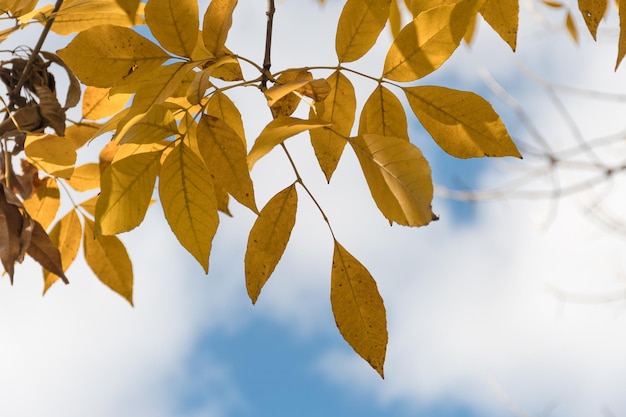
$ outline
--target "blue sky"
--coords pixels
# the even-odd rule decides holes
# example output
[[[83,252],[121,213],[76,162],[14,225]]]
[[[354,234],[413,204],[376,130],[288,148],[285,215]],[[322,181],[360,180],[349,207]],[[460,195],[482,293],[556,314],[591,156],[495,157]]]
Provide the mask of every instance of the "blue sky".
[[[16,286],[0,281],[0,414],[16,416],[170,417],[299,416],[383,417],[600,416],[607,407],[618,417],[626,411],[622,390],[626,375],[622,352],[626,349],[624,302],[577,304],[553,297],[547,287],[579,294],[597,294],[624,289],[623,238],[598,229],[584,212],[595,197],[590,194],[563,200],[553,218],[549,202],[508,199],[482,204],[456,203],[437,197],[433,207],[442,220],[422,229],[390,228],[370,199],[355,158],[347,152],[329,187],[325,185],[305,137],[287,141],[304,177],[328,212],[340,242],[363,262],[377,280],[388,311],[390,338],[384,381],[344,343],[334,326],[328,298],[332,244],[328,233],[310,201],[301,192],[298,219],[287,251],[254,307],[248,300],[243,280],[243,259],[248,231],[254,219],[247,210],[233,203],[234,218],[224,218],[214,244],[208,277],[175,240],[154,204],[143,227],[123,236],[133,258],[136,278],[134,310],[96,281],[82,261],[70,269],[71,286],[56,286],[42,299],[39,268],[27,263],[17,268]],[[581,47],[574,46],[563,33],[550,34],[525,14],[516,56],[484,25],[473,48],[462,48],[440,71],[420,81],[483,93],[501,114],[516,140],[533,141],[508,107],[487,90],[477,73],[482,63],[525,106],[540,130],[558,146],[567,147],[571,131],[545,95],[523,72],[521,64],[554,81],[602,91],[625,91],[622,73],[613,74],[615,40],[608,35],[596,46],[583,34]],[[333,31],[342,2],[328,0],[324,8],[309,0],[277,2],[273,68],[335,62]],[[456,161],[437,149],[408,112],[412,137],[431,162],[437,184],[487,188],[517,173],[533,161],[494,160]],[[228,46],[246,56],[261,59],[264,40],[265,2],[240,2]],[[622,130],[623,108],[567,97],[570,111],[579,118],[581,130],[591,137]],[[253,172],[259,206],[288,183],[267,182],[289,167],[277,151],[258,163]],[[255,90],[231,95],[244,114],[249,143],[268,121],[269,112],[257,112],[264,100]],[[381,44],[359,64],[368,69],[379,67],[387,46]],[[611,209],[624,207],[618,180],[605,200]],[[374,85],[355,80],[361,105]]]

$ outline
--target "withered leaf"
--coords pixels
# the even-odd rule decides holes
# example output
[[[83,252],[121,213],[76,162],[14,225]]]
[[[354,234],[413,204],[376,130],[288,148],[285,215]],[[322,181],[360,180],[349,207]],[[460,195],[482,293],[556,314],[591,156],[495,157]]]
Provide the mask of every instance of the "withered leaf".
[[[47,270],[57,275],[68,285],[69,282],[63,271],[60,252],[41,225],[37,222],[33,220],[33,225],[34,225],[31,238],[26,253]]]
[[[59,136],[65,136],[65,119],[66,121],[65,113],[58,101],[56,95],[47,87],[43,85],[39,86],[35,85],[34,88],[40,102],[39,109],[41,116],[44,121],[46,126],[51,126]]]

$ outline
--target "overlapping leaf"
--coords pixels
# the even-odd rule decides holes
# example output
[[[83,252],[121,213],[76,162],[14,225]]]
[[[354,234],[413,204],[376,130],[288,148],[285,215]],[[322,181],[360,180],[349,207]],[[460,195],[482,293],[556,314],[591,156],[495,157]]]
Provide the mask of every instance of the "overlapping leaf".
[[[209,4],[204,16],[202,33],[203,37],[203,41],[206,48],[214,57],[223,54],[225,44],[232,22],[232,15],[237,4],[237,0],[212,0]]]
[[[159,43],[166,49],[174,54],[187,57],[191,57],[198,39],[199,13],[197,0],[150,0],[145,7],[146,22],[152,33]]]
[[[345,75],[338,71],[330,75],[327,79],[330,89],[328,96],[322,102],[316,103],[315,107],[318,118],[332,123],[332,129],[316,129],[310,131],[311,141],[316,156],[322,170],[328,182],[336,168],[346,143],[346,138],[349,137],[355,120],[356,104],[356,97],[353,85]],[[310,116],[313,117],[313,111]]]
[[[70,210],[67,215],[60,219],[50,232],[49,236],[51,241],[58,249],[60,254],[62,269],[64,273],[71,265],[76,257],[79,250],[82,236],[82,227],[78,216],[75,210]],[[44,294],[60,277],[44,268],[43,274],[44,278]]]
[[[102,190],[96,205],[96,233],[107,235],[115,234],[133,229],[142,222],[150,203],[160,165],[161,152],[138,153],[117,161],[108,166],[102,174],[101,183]]]
[[[132,264],[125,247],[121,241],[115,236],[95,235],[94,230],[94,222],[88,218],[84,218],[84,237],[83,246],[85,259],[90,268],[99,280],[112,290],[117,293],[133,305],[133,275]]]
[[[74,190],[82,192],[96,189],[100,187],[100,169],[98,163],[86,163],[75,168],[71,177],[67,182]]]
[[[178,135],[178,128],[174,117],[169,109],[162,105],[154,105],[149,108],[147,113],[132,123],[128,129],[118,134],[119,138],[118,144],[130,143],[141,144],[155,143],[170,137]]]
[[[39,223],[33,220],[33,228],[29,243],[26,252],[32,258],[48,271],[60,277],[66,284],[70,282],[64,274],[61,257],[59,250]]]
[[[57,182],[55,178],[50,177],[45,180],[45,182],[36,188],[36,192],[32,194],[29,198],[23,201],[23,204],[26,210],[32,218],[41,224],[44,229],[47,229],[55,218],[60,205],[60,194]]]
[[[210,175],[201,159],[186,145],[181,142],[170,152],[163,163],[160,174],[159,187],[159,193],[165,216],[172,230],[181,244],[190,252],[208,274],[208,261],[213,239],[218,226],[217,204],[213,184],[210,180]]]
[[[65,0],[56,16],[55,20],[52,26],[52,31],[62,35],[67,35],[73,33],[82,31],[100,25],[112,25],[124,27],[129,27],[133,25],[135,20],[139,18],[135,12],[132,19],[126,10],[115,0]]]
[[[431,135],[440,147],[448,153],[458,158],[465,158],[489,156],[510,156],[521,157],[517,149],[500,118],[488,102],[481,97],[473,93],[434,86],[419,86],[403,88],[413,111],[424,127]]]
[[[245,271],[247,292],[253,304],[256,303],[262,289],[283,255],[295,224],[297,208],[297,193],[294,183],[274,196],[261,211],[250,232],[248,240],[245,258]]]
[[[384,372],[383,368],[385,359],[388,336],[386,318],[386,311],[375,281],[367,269],[342,246],[335,239],[331,278],[331,301],[332,309],[338,329],[349,345],[384,378]]]
[[[66,178],[70,178],[72,174],[76,160],[76,152],[73,141],[53,135],[45,135],[43,136],[29,136],[26,141],[25,148],[26,155],[33,164],[49,174],[57,177]]]
[[[130,97],[130,94],[121,94],[109,95],[110,88],[100,88],[89,86],[87,86],[83,95],[82,110],[82,118],[90,120],[97,120],[114,115],[125,107]]]
[[[402,104],[396,95],[380,84],[372,93],[363,107],[360,118],[358,134],[371,133],[386,136],[398,137],[409,141],[408,128],[406,115]]]
[[[238,201],[255,212],[258,211],[255,203],[253,184],[249,172],[247,162],[247,151],[240,137],[230,128],[226,122],[213,116],[206,115],[201,118],[197,131],[199,151],[214,182],[220,185]]]
[[[227,95],[219,91],[214,93],[209,100],[206,111],[208,115],[216,117],[224,121],[239,137],[247,148],[243,122],[241,115],[237,107]]]
[[[340,17],[337,28],[335,48],[339,62],[351,62],[360,58],[372,48],[376,41],[380,33],[386,25],[390,12],[390,6],[391,0],[348,0],[345,4]]]
[[[430,167],[419,149],[409,142],[403,139],[372,134],[364,134],[352,139],[350,143],[358,158],[372,196],[382,214],[391,222],[409,226],[422,226],[437,218],[432,212],[431,205],[433,194],[433,187]]]

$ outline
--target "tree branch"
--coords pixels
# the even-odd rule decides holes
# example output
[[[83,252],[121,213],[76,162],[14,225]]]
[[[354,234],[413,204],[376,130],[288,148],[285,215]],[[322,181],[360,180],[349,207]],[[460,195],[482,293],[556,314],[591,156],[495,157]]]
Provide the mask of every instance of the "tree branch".
[[[268,0],[268,9],[266,13],[267,17],[266,42],[265,49],[265,53],[263,65],[263,71],[262,75],[261,88],[263,91],[267,89],[267,83],[270,79],[271,55],[271,49],[273,26],[273,19],[275,11],[275,4],[274,0]]]

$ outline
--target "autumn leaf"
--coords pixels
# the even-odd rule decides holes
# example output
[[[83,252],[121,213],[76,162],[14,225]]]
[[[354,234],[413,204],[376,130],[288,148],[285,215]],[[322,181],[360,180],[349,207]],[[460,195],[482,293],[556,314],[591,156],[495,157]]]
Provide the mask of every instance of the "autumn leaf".
[[[247,150],[245,132],[242,117],[237,107],[227,95],[219,91],[218,91],[212,95],[207,104],[206,114],[222,120],[235,132],[242,141]]]
[[[316,103],[315,107],[318,118],[332,123],[332,129],[316,129],[310,131],[311,142],[315,152],[318,162],[329,182],[336,168],[346,143],[346,138],[349,137],[355,120],[356,104],[356,97],[354,87],[348,78],[340,72],[335,72],[327,78],[330,89],[328,96],[321,102]],[[314,117],[311,111],[310,119]]]
[[[61,263],[63,272],[67,271],[76,257],[79,250],[82,236],[82,227],[78,216],[75,210],[70,210],[65,216],[58,221],[50,232],[49,237],[54,246],[58,249],[61,259]],[[44,278],[44,288],[43,293],[45,294],[50,287],[59,279],[59,276],[49,271],[44,268],[43,274]]]
[[[518,26],[519,4],[519,0],[486,0],[480,10],[481,14],[485,20],[500,36],[511,48],[514,52],[516,48]]]
[[[131,29],[112,25],[94,26],[79,33],[67,46],[56,53],[66,62],[80,80],[85,84],[103,88],[115,86],[131,74],[138,75],[151,72],[171,57],[168,54],[152,42]]]
[[[364,134],[352,139],[350,143],[357,156],[374,200],[382,214],[391,222],[409,226],[424,226],[437,218],[432,212],[431,205],[433,194],[433,187],[430,167],[419,149],[409,142],[403,139],[372,134]]]
[[[146,152],[132,155],[126,158],[117,161],[108,166],[102,174],[101,181],[102,190],[96,205],[96,234],[112,235],[133,229],[142,222],[150,203],[160,165],[161,152]]]
[[[209,4],[204,16],[202,33],[204,44],[209,53],[216,57],[223,53],[224,48],[228,33],[232,24],[232,15],[237,4],[237,0],[212,0]]]
[[[88,164],[81,165],[75,168],[71,177],[66,182],[75,190],[81,192],[92,190],[96,189],[100,187],[100,169],[98,163],[86,163]]]
[[[199,17],[198,4],[197,0],[150,0],[146,5],[145,10],[146,22],[150,30],[159,43],[166,49],[174,54],[187,57],[191,57],[193,51],[198,40],[198,35]]]
[[[63,35],[67,35],[86,30],[101,25],[112,25],[125,27],[129,27],[133,25],[138,17],[136,11],[132,19],[127,10],[120,6],[119,2],[115,0],[65,0],[56,16],[51,29],[56,33]]]
[[[21,236],[24,224],[22,216],[17,206],[7,201],[6,195],[8,191],[1,183],[0,188],[2,192],[0,192],[0,260],[6,272],[13,283],[14,267],[15,262],[22,262],[25,251],[24,244],[29,242],[24,242]]]
[[[621,62],[626,54],[626,0],[618,0],[619,18],[619,24],[620,30],[618,44],[618,54],[615,69],[616,71],[619,66]]]
[[[160,174],[159,187],[159,194],[164,213],[170,227],[183,247],[193,255],[207,273],[212,241],[217,229],[219,220],[217,212],[217,204],[213,184],[210,180],[210,175],[201,159],[184,143],[180,142],[168,155],[162,165]]]
[[[42,136],[28,136],[25,145],[25,151],[29,161],[47,173],[54,176],[64,178],[70,178],[72,174],[77,157],[74,143],[66,138],[56,136],[51,134]]]
[[[253,304],[255,304],[264,285],[276,267],[285,250],[295,224],[297,207],[297,193],[294,183],[274,196],[261,211],[250,232],[244,261],[247,292]]]
[[[57,212],[60,206],[60,194],[56,178],[48,177],[43,184],[36,188],[36,192],[32,194],[30,198],[24,200],[23,204],[30,217],[40,223],[45,230],[48,227],[56,217]]]
[[[48,271],[58,276],[67,284],[69,283],[62,266],[61,257],[59,250],[39,223],[35,221],[29,244],[26,250],[27,254]]]
[[[458,158],[465,158],[489,156],[494,157],[511,156],[522,157],[509,135],[504,124],[488,102],[474,93],[433,86],[404,87],[405,93],[411,108],[424,127],[431,135],[440,147],[449,154]]]
[[[390,12],[390,6],[391,0],[348,0],[345,4],[338,23],[336,34],[336,43],[335,48],[339,62],[351,62],[360,58],[372,48],[376,41],[380,33],[386,25]]]
[[[370,133],[385,136],[391,136],[409,140],[407,120],[405,112],[401,102],[396,95],[380,84],[372,93],[363,107],[360,118],[358,134]]]
[[[277,145],[287,139],[305,131],[331,125],[330,123],[317,119],[307,120],[291,117],[282,116],[275,119],[264,128],[255,142],[248,155],[248,164],[250,171],[258,160],[271,151]]]
[[[221,186],[242,204],[249,208],[254,212],[258,212],[254,196],[254,191],[247,164],[247,150],[238,135],[222,120],[213,116],[205,115],[201,119],[197,129],[198,145],[200,152],[213,181]]]
[[[154,143],[170,137],[175,136],[179,133],[176,121],[171,111],[162,105],[152,105],[147,113],[140,117],[124,130],[118,133],[119,140],[119,144],[129,143],[142,144]]]
[[[578,6],[588,28],[588,29],[594,40],[596,40],[597,30],[601,21],[608,9],[608,0],[578,0]]]
[[[133,302],[133,275],[132,264],[124,245],[116,236],[94,235],[94,222],[88,218],[84,217],[84,237],[83,246],[85,259],[91,270],[101,282],[128,301],[132,306]]]
[[[331,301],[332,309],[338,329],[343,337],[359,356],[369,363],[380,375],[384,378],[384,364],[388,339],[386,311],[375,281],[367,269],[342,246],[335,239],[331,278]]]
[[[109,95],[110,88],[100,88],[91,86],[87,86],[83,95],[82,110],[82,118],[90,120],[97,120],[114,115],[125,107],[131,95],[129,94],[121,94]]]

